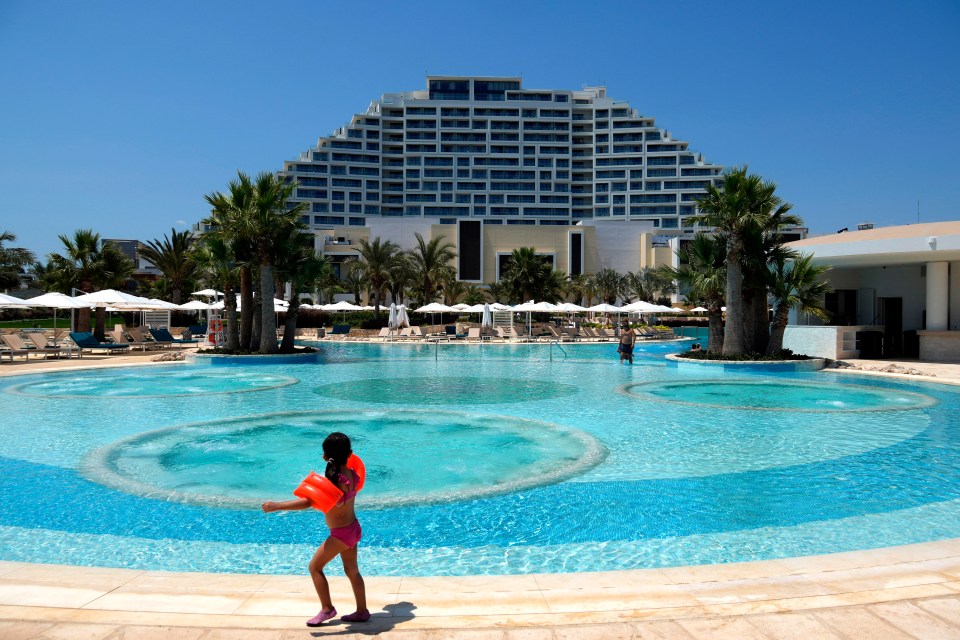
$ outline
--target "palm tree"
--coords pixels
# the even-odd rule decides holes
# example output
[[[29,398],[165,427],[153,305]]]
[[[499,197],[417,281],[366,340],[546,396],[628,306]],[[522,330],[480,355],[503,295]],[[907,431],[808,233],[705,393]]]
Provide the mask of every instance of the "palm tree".
[[[671,273],[675,279],[688,287],[687,299],[708,309],[708,351],[714,353],[722,353],[725,340],[722,308],[724,304],[726,288],[726,242],[724,238],[716,236],[712,237],[702,233],[696,233],[690,243],[684,243],[677,253],[682,265]]]
[[[356,259],[350,259],[342,262],[342,268],[345,272],[343,283],[346,289],[354,294],[354,304],[361,305],[361,291],[366,287],[367,283],[364,267],[360,260]]]
[[[649,267],[643,267],[639,272],[628,272],[624,278],[624,293],[628,301],[632,303],[633,299],[658,303],[675,291],[672,276],[668,275],[661,269]]]
[[[494,283],[487,283],[487,295],[495,302],[502,302],[508,298],[509,293],[504,284],[502,283],[492,282]]]
[[[466,289],[466,284],[456,278],[456,271],[451,268],[443,281],[442,288],[443,300],[444,304],[449,305],[457,304],[460,299],[465,295]]]
[[[135,268],[133,263],[115,244],[101,241],[100,235],[90,230],[77,230],[72,237],[58,235],[64,249],[62,254],[50,254],[51,279],[56,282],[59,290],[67,292],[73,287],[87,293],[107,288],[118,288],[133,275]],[[93,332],[102,341],[105,334],[105,307],[96,307],[96,321]],[[78,331],[89,331],[91,327],[89,309],[82,308],[78,314]]]
[[[35,255],[27,249],[3,246],[4,242],[11,242],[17,239],[15,234],[4,230],[0,235],[0,289],[19,288],[22,275],[36,260]]]
[[[238,345],[243,351],[250,351],[260,344],[252,345],[254,309],[252,268],[256,260],[255,240],[249,235],[249,228],[245,221],[250,215],[254,197],[254,186],[248,175],[238,171],[238,178],[229,182],[227,194],[216,192],[203,196],[211,207],[211,216],[203,221],[213,229],[204,235],[211,235],[220,239],[225,247],[233,252],[232,261],[238,269],[238,281],[240,292],[240,315]],[[231,298],[234,294],[234,289],[224,289],[225,295]]]
[[[624,277],[612,268],[604,268],[593,275],[592,280],[595,293],[606,304],[614,305],[621,294],[624,287]]]
[[[568,276],[568,281],[566,287],[566,294],[573,297],[573,302],[582,306],[587,306],[584,303],[586,297],[590,279],[588,275],[582,273]]]
[[[395,256],[393,267],[389,271],[389,276],[386,285],[392,300],[398,304],[403,304],[405,297],[405,293],[415,280],[416,276],[415,267],[411,255],[407,253],[401,252]]]
[[[813,255],[795,254],[788,259],[780,257],[771,264],[769,271],[770,292],[775,304],[773,327],[766,351],[767,354],[775,354],[782,350],[784,333],[791,309],[814,315],[824,321],[828,320],[829,315],[823,305],[825,295],[830,289],[828,282],[822,277],[831,267],[811,264]]]
[[[279,352],[274,301],[276,293],[274,275],[274,264],[279,258],[279,250],[290,233],[298,229],[307,230],[301,216],[308,204],[301,202],[288,206],[287,201],[296,191],[296,183],[286,182],[271,172],[262,172],[253,180],[254,195],[250,214],[244,219],[250,236],[255,240],[259,269],[259,287],[261,312],[259,353],[270,354]]]
[[[190,255],[191,235],[188,231],[180,232],[172,228],[170,237],[164,236],[162,241],[158,240],[151,241],[140,247],[140,254],[155,266],[169,282],[171,299],[174,304],[180,304],[184,297],[185,287],[191,283],[196,267]]]
[[[501,275],[501,281],[510,292],[511,302],[520,302],[532,299],[543,290],[545,283],[550,276],[552,266],[545,260],[544,256],[538,255],[534,247],[522,247],[514,250],[506,262],[504,271]]]
[[[453,244],[445,241],[445,236],[434,237],[428,242],[424,240],[420,233],[414,233],[418,245],[410,253],[414,268],[416,281],[423,298],[418,301],[426,304],[435,301],[438,285],[443,279],[445,267],[456,258]]]
[[[318,256],[313,247],[313,235],[296,230],[280,247],[280,256],[276,264],[278,276],[291,284],[291,298],[284,325],[284,333],[280,349],[280,353],[293,353],[295,349],[295,337],[301,293],[311,292],[333,272],[329,258]]]
[[[482,304],[488,301],[485,291],[475,284],[470,284],[466,286],[463,296],[463,303],[470,305]]]
[[[249,343],[244,343],[241,350],[240,328],[237,319],[237,300],[233,292],[237,285],[240,268],[235,259],[236,253],[219,235],[205,234],[192,248],[192,256],[198,270],[207,275],[216,286],[225,292],[224,303],[225,321],[224,325],[225,339],[224,349],[229,352],[249,351]]]
[[[766,225],[771,216],[783,216],[792,207],[775,195],[776,185],[754,174],[748,174],[748,168],[744,167],[726,170],[721,186],[711,184],[706,187],[707,194],[698,200],[699,214],[689,217],[688,222],[716,228],[716,233],[723,236],[727,243],[727,282],[726,286],[727,322],[723,351],[727,355],[744,353],[745,347],[743,304],[743,275],[744,247],[749,230]]]
[[[380,306],[383,299],[386,286],[400,250],[399,246],[391,241],[383,241],[378,237],[371,242],[365,239],[359,240],[358,249],[369,289],[372,295],[375,309],[375,316],[379,321],[380,313]]]

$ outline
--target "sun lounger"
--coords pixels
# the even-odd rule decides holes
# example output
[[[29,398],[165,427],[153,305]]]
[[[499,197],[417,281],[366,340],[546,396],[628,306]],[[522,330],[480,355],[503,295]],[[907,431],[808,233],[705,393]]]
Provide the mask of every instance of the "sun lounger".
[[[562,330],[563,336],[562,340],[573,342],[581,340],[577,327],[567,327]]]
[[[45,358],[54,357],[59,357],[61,350],[56,347],[48,347],[45,343],[42,348],[24,343],[18,334],[13,333],[0,336],[5,344],[13,351],[25,356],[28,361],[31,354],[42,354]]]
[[[593,330],[596,332],[597,338],[601,341],[608,341],[612,338],[606,331],[603,327],[598,327]]]
[[[133,335],[128,332],[124,332],[121,330],[116,330],[110,333],[114,343],[120,345],[128,345],[132,350],[138,348],[144,352],[147,348],[155,348],[157,343],[155,341],[145,342],[134,339]]]
[[[26,334],[29,340],[38,348],[48,348],[52,347],[60,350],[61,354],[66,353],[68,358],[72,358],[73,351],[77,353],[78,357],[82,357],[82,349],[75,347],[53,343],[51,343],[44,333],[32,332],[27,334]]]
[[[118,345],[111,342],[100,341],[91,332],[72,332],[69,334],[71,339],[78,348],[90,350],[96,349],[105,350],[111,353],[123,352],[129,350],[129,345]]]
[[[152,336],[159,342],[160,342],[178,345],[191,344],[198,344],[200,340],[194,339],[180,339],[174,338],[170,332],[165,328],[158,328],[156,329],[150,328],[149,331]]]

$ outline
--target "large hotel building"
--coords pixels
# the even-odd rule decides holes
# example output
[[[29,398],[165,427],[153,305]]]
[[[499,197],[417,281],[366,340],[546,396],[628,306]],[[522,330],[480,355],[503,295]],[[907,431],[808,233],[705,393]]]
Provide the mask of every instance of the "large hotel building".
[[[407,249],[414,244],[414,231],[428,239],[441,235],[457,246],[459,279],[477,283],[497,281],[504,261],[514,247],[533,246],[567,274],[590,273],[609,266],[623,272],[672,261],[678,239],[695,231],[686,219],[696,212],[696,201],[710,182],[719,180],[723,167],[711,163],[624,101],[608,97],[604,86],[575,90],[525,90],[520,78],[429,76],[426,90],[386,94],[296,159],[285,162],[281,175],[297,183],[295,201],[307,203],[304,221],[317,233],[318,249],[338,262],[356,255],[351,246],[361,237],[390,239]]]

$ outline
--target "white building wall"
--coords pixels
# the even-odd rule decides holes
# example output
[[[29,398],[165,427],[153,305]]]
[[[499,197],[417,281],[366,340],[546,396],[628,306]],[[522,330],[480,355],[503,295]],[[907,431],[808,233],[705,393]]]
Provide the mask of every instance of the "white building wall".
[[[584,221],[581,226],[594,226],[596,235],[594,245],[586,249],[594,253],[594,262],[597,271],[606,268],[610,268],[622,273],[637,271],[641,264],[641,249],[640,242],[642,233],[652,233],[656,231],[652,223],[604,221],[598,225],[595,221]]]
[[[418,245],[414,234],[418,233],[428,242],[431,238],[431,226],[438,223],[438,219],[433,217],[403,217],[393,218],[387,217],[381,218],[373,217],[367,219],[367,225],[370,229],[370,240],[380,237],[382,243],[389,240],[400,246],[402,250],[412,250]],[[451,229],[446,239],[452,242],[456,236],[456,225],[447,225]]]

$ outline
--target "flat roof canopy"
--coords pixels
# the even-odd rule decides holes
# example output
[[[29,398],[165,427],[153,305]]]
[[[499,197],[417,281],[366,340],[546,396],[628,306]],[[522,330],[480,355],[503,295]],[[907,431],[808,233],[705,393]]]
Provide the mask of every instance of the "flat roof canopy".
[[[960,261],[960,220],[881,228],[812,237],[786,244],[791,248],[806,254],[812,253],[816,264],[827,264],[839,267],[871,267],[895,265],[924,264],[929,262]]]

